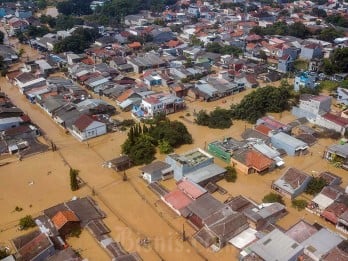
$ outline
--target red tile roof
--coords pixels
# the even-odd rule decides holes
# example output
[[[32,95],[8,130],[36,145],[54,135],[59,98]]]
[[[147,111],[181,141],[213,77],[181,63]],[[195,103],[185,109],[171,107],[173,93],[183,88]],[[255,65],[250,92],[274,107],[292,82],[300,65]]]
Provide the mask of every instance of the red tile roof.
[[[170,192],[164,196],[163,200],[173,208],[179,211],[184,208],[188,206],[193,200],[188,197],[185,193],[178,189],[174,190],[175,191]]]
[[[171,40],[165,44],[167,45],[167,46],[172,48],[176,47],[182,43],[178,40]]]
[[[264,134],[264,135],[268,136],[269,133],[272,129],[262,124],[259,125],[255,127],[256,128],[254,129],[260,133]]]
[[[69,210],[64,210],[66,211],[59,211],[54,217],[53,215],[52,221],[55,226],[58,230],[62,228],[66,223],[71,222],[78,222],[80,221],[78,217],[75,214],[75,213]]]
[[[347,126],[348,124],[348,119],[332,114],[330,113],[328,113],[322,116],[322,117],[327,120],[332,122],[343,127]]]
[[[84,114],[83,114],[75,121],[74,125],[78,130],[83,131],[96,120],[91,117],[91,116]]]
[[[189,180],[185,179],[181,180],[177,183],[177,188],[193,199],[196,199],[207,192],[207,191],[198,185]]]
[[[129,98],[131,94],[132,95],[134,93],[136,93],[131,89],[129,89],[127,90],[120,95],[117,99],[117,101],[121,103],[122,102]]]

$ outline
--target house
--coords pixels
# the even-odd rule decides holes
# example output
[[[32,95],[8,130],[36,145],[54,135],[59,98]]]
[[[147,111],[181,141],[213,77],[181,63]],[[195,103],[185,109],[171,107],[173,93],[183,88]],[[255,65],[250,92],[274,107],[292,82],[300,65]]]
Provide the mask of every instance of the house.
[[[177,214],[181,216],[187,217],[189,213],[187,207],[193,200],[184,193],[184,192],[177,188],[177,189],[174,190],[168,193],[162,197],[161,198],[165,203],[167,205]]]
[[[344,233],[348,234],[348,209],[346,209],[344,213],[343,213],[339,216],[337,221],[336,228]]]
[[[222,141],[214,141],[208,144],[207,149],[209,153],[215,156],[228,163],[231,163],[231,157],[234,153],[236,151],[247,145],[246,142],[240,141],[235,140],[235,139],[228,137],[230,138],[224,138],[224,140]]]
[[[323,179],[325,180],[327,185],[329,186],[336,185],[340,185],[342,182],[342,178],[336,175],[331,172],[327,171],[323,171],[325,172],[321,172],[318,177]]]
[[[9,129],[18,127],[25,122],[25,118],[23,118],[27,116],[23,116],[19,117],[16,117],[0,118],[0,131],[8,130]]]
[[[314,234],[304,241],[302,243],[303,246],[305,246],[304,252],[307,256],[313,260],[317,261],[322,260],[321,258],[332,249],[334,248],[344,240],[339,236],[339,235],[332,232],[325,228],[323,228]]]
[[[185,177],[197,184],[204,185],[211,181],[216,181],[221,179],[226,171],[225,169],[215,164],[214,163],[214,157],[204,151],[200,149],[195,149],[180,155],[174,153],[167,155],[165,161],[170,164],[173,170],[174,174],[174,179],[178,181]]]
[[[110,168],[112,168],[118,172],[118,171],[122,171],[127,169],[131,167],[132,165],[131,159],[126,155],[122,155],[122,156],[116,158],[108,161],[106,162],[106,166]]]
[[[340,196],[344,194],[344,190],[340,187],[336,185],[327,185],[329,186],[325,186],[319,194],[317,194],[307,206],[307,210],[308,210],[313,213],[320,215],[323,213],[326,208],[327,208],[337,200]]]
[[[151,53],[146,53],[142,55],[139,55],[133,58],[129,57],[127,63],[133,66],[134,72],[138,73],[142,73],[145,70],[150,69],[154,69],[158,68],[163,67],[165,66],[166,62],[161,59],[158,55]]]
[[[255,129],[266,135],[269,135],[270,133],[266,131],[265,133],[264,128],[263,129],[259,129],[258,126],[262,125],[266,127],[271,131],[277,132],[280,131],[285,132],[289,132],[289,127],[281,122],[276,120],[274,117],[270,116],[264,116],[256,121],[256,125]]]
[[[61,211],[57,212],[55,216],[52,217],[52,222],[57,230],[60,236],[64,237],[66,236],[75,230],[80,228],[80,221],[79,219],[73,211],[67,210],[65,211]]]
[[[12,240],[15,249],[16,255],[15,253],[16,260],[23,260],[38,261],[45,260],[49,257],[55,254],[56,251],[54,245],[49,236],[36,230],[29,233],[16,238]]]
[[[275,224],[280,218],[287,214],[287,212],[285,206],[281,204],[276,202],[277,203],[262,204],[256,207],[251,207],[244,210],[243,209],[243,214],[246,216],[249,226],[250,227],[259,231],[271,224]]]
[[[325,152],[325,158],[330,161],[340,166],[345,169],[348,169],[348,143],[344,143],[346,144],[336,144],[329,146]]]
[[[271,143],[273,147],[284,150],[290,156],[298,156],[303,155],[307,153],[308,145],[308,144],[285,133],[281,132],[278,133],[271,136]]]
[[[284,55],[278,59],[278,71],[285,73],[292,71],[293,67],[294,60],[292,58],[289,54],[286,54]]]
[[[348,118],[344,117],[345,113],[343,111],[341,115],[330,113],[331,112],[322,115],[318,115],[314,123],[322,127],[333,130],[339,133],[343,136],[344,136],[348,129]]]
[[[337,226],[339,218],[342,217],[344,218],[345,213],[348,209],[348,195],[346,194],[342,194],[344,195],[341,195],[330,205],[321,213],[321,217],[333,224]]]
[[[0,44],[0,56],[4,57],[3,58],[3,61],[7,63],[11,63],[17,61],[19,57],[18,56],[15,50],[10,46]]]
[[[165,115],[169,114],[174,113],[185,108],[185,103],[183,99],[175,96],[173,94],[161,93],[155,93],[157,94],[148,95],[147,97],[143,97],[140,106],[134,106],[132,110],[132,115],[135,117],[140,119],[145,118],[152,118],[159,114],[165,114]]]
[[[225,205],[219,201],[210,194],[206,193],[197,199],[193,201],[187,207],[190,213],[187,217],[190,223],[194,228],[201,229],[204,225],[204,220],[225,207]]]
[[[315,226],[308,223],[304,220],[301,219],[300,221],[290,227],[285,233],[288,236],[300,244],[307,239],[313,235],[318,232],[318,230]]]
[[[342,103],[346,105],[348,105],[348,90],[344,88],[338,87],[337,90],[337,102]]]
[[[160,85],[162,84],[162,79],[161,77],[158,73],[154,72],[153,72],[148,75],[144,77],[144,83],[148,86],[150,87]]]
[[[298,92],[301,88],[307,88],[314,89],[317,85],[317,74],[314,72],[303,72],[295,76],[294,85],[294,90]]]
[[[168,164],[164,162],[160,161],[155,161],[141,168],[140,169],[142,173],[141,176],[149,183],[151,183],[160,180],[165,180],[170,178],[173,177],[173,168]]]
[[[253,74],[242,74],[240,75],[235,77],[234,81],[237,83],[243,83],[246,89],[255,88],[259,86],[259,84],[256,78]]]
[[[324,255],[321,260],[324,261],[340,260],[344,260],[347,259],[348,255],[348,241],[346,240],[344,241],[343,241]]]
[[[292,108],[292,114],[299,118],[304,117],[310,122],[314,122],[318,115],[322,115],[329,112],[331,110],[331,106],[332,100],[331,96],[317,95],[305,94],[301,94],[300,97],[299,101],[299,105]]]
[[[71,132],[75,137],[81,141],[82,141],[102,135],[106,134],[107,132],[106,124],[95,119],[91,116],[84,114],[83,114],[76,120],[72,126]]]
[[[240,260],[263,260],[272,261],[281,260],[296,261],[303,253],[304,247],[298,243],[290,237],[282,232],[276,228],[271,232],[264,236],[262,238],[248,246],[240,253]]]
[[[224,246],[235,236],[242,232],[248,228],[248,223],[245,216],[241,213],[235,212],[226,204],[224,207],[218,210],[207,217],[203,221],[204,225],[194,236],[195,239],[205,247],[211,246],[215,251],[220,249]]]
[[[275,162],[261,153],[252,149],[243,149],[236,151],[231,157],[231,164],[238,170],[245,174],[250,174],[255,173],[260,174],[264,174],[267,172],[272,170],[275,166]]]
[[[321,45],[314,43],[311,43],[301,46],[301,50],[300,55],[299,55],[301,59],[311,60],[315,58],[317,58],[321,59],[323,56],[323,49]]]
[[[295,168],[290,168],[285,171],[285,172],[280,178],[273,182],[272,183],[271,188],[275,191],[288,198],[293,199],[295,198],[303,192],[306,188],[312,177],[301,171]]]

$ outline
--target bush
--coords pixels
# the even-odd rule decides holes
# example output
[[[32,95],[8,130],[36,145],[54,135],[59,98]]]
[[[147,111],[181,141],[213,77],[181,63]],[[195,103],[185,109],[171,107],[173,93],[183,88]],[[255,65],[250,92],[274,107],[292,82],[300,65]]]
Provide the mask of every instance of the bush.
[[[9,256],[10,255],[9,251],[5,248],[0,248],[0,258],[1,260]]]
[[[292,207],[293,207],[298,210],[300,211],[306,208],[307,204],[307,201],[302,199],[297,199],[292,200]]]
[[[264,196],[264,199],[263,197],[262,202],[267,203],[272,203],[277,202],[282,204],[285,205],[285,203],[282,197],[278,194],[272,192]]]
[[[19,212],[21,212],[23,209],[24,208],[20,207],[16,206],[14,211]]]
[[[25,230],[27,230],[28,229],[36,226],[35,222],[32,217],[31,215],[28,215],[20,219],[19,224],[20,229]]]
[[[309,182],[305,191],[307,194],[314,195],[318,194],[327,184],[325,180],[326,179],[324,179],[320,177],[313,177],[310,182]]]
[[[216,109],[208,114],[207,112],[203,110],[199,111],[196,117],[195,121],[198,125],[207,126],[210,128],[219,129],[224,129],[229,128],[232,124],[231,115],[231,111],[226,109],[216,108]]]
[[[230,166],[228,166],[225,168],[227,172],[226,172],[224,177],[227,182],[234,182],[232,183],[236,182],[237,178],[237,172],[235,168]]]
[[[74,237],[79,238],[80,235],[82,231],[83,230],[79,227],[74,227],[69,234],[69,237]]]

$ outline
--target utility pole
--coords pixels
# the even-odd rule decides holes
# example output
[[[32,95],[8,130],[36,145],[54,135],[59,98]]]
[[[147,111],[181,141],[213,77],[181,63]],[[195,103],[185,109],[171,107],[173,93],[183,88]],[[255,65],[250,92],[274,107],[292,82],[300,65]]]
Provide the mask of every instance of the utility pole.
[[[185,242],[186,240],[186,235],[184,225],[183,223],[182,232],[182,241]]]

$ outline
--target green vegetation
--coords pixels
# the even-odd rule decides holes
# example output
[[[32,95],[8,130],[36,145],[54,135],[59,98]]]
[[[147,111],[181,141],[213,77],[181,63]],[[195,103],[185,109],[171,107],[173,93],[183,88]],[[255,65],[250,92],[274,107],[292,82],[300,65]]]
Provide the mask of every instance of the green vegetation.
[[[94,29],[78,28],[73,32],[72,36],[67,37],[60,41],[54,45],[54,52],[59,53],[64,52],[71,51],[75,53],[81,53],[90,46],[90,44],[94,42],[99,36],[98,30]]]
[[[231,111],[226,109],[218,108],[216,108],[216,109],[209,113],[209,114],[204,110],[199,111],[196,117],[195,121],[198,125],[207,126],[210,128],[220,129],[224,129],[229,128],[232,124],[231,115]]]
[[[330,92],[336,91],[337,87],[339,87],[340,84],[338,82],[329,80],[323,80],[325,81],[321,81],[319,86],[320,90],[326,90]]]
[[[327,184],[325,180],[326,179],[324,179],[320,177],[313,177],[310,182],[309,182],[305,191],[307,194],[311,195],[315,195],[319,193]]]
[[[175,148],[180,146],[180,145],[192,143],[192,136],[188,132],[186,127],[183,123],[176,121],[170,121],[165,118],[158,118],[153,121],[149,128],[145,123],[142,128],[140,124],[138,124],[130,128],[127,140],[122,145],[122,152],[130,157],[135,165],[147,164],[154,160],[156,151],[156,146],[159,146],[160,152],[163,153],[170,153]]]
[[[242,50],[239,48],[234,46],[228,45],[222,45],[216,42],[212,42],[214,43],[208,43],[206,47],[206,51],[208,52],[217,53],[223,55],[231,54],[236,55],[238,55],[242,53]]]
[[[160,140],[158,145],[159,147],[160,153],[163,154],[168,154],[172,152],[173,152],[173,148],[168,141],[164,140]]]
[[[263,197],[262,202],[267,203],[272,203],[277,202],[282,204],[285,205],[283,198],[278,194],[271,192]]]
[[[306,208],[307,206],[307,201],[302,199],[296,199],[292,200],[292,207],[293,207],[298,210],[300,211]]]
[[[234,182],[232,183],[236,182],[237,178],[237,172],[235,168],[230,166],[228,166],[225,168],[227,172],[226,172],[224,177],[227,182]]]
[[[36,226],[35,222],[31,215],[28,215],[24,217],[19,220],[19,226],[21,230],[26,230],[28,229]]]
[[[304,71],[308,69],[309,63],[309,62],[305,60],[298,59],[294,61],[294,69],[298,71],[304,70],[302,71]]]
[[[332,42],[334,41],[334,39],[344,36],[344,32],[340,30],[336,30],[336,29],[329,27],[331,28],[326,28],[322,30],[320,30],[318,35],[318,39],[325,41]]]
[[[276,22],[272,25],[264,28],[259,26],[257,26],[251,29],[251,33],[254,33],[260,35],[288,35],[301,38],[305,38],[311,35],[311,34],[304,24],[300,22],[296,22],[293,24],[289,25],[284,22]]]
[[[56,7],[57,7],[59,13],[66,15],[74,15],[78,16],[92,14],[92,10],[90,8],[90,3],[93,1],[91,0],[68,0],[66,1],[58,2]]]
[[[24,209],[21,207],[20,207],[16,206],[14,210],[16,212],[20,212]]]
[[[231,113],[232,119],[246,120],[252,123],[256,122],[256,120],[263,116],[268,112],[278,113],[288,109],[288,101],[291,97],[290,88],[285,84],[281,84],[283,85],[278,88],[271,86],[267,86],[256,90],[245,96],[239,104],[231,106]]]
[[[340,15],[336,14],[335,15],[331,15],[325,18],[326,22],[330,23],[337,26],[344,27],[348,27],[348,19],[347,19]]]
[[[72,191],[75,191],[79,189],[78,178],[79,170],[74,169],[70,168],[69,175],[70,173],[70,186]]]
[[[326,74],[331,75],[335,73],[343,73],[348,71],[348,47],[343,47],[345,48],[336,48],[332,55],[331,55],[329,59],[323,59],[323,64],[321,69],[326,73]]]
[[[79,238],[80,235],[82,231],[81,227],[74,227],[70,232],[68,236],[71,237]]]

